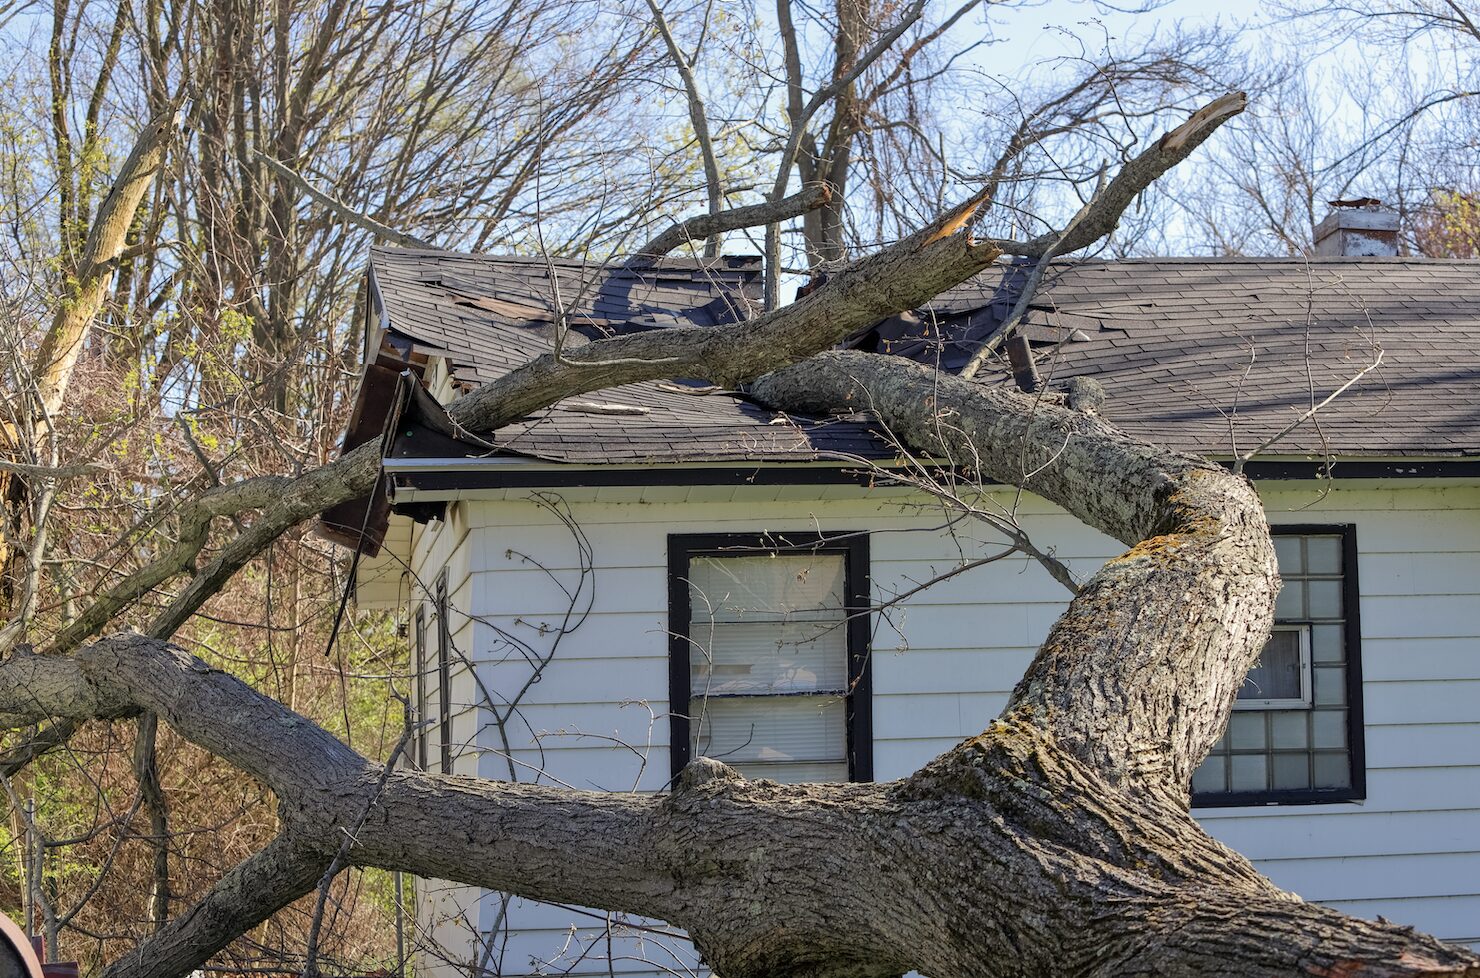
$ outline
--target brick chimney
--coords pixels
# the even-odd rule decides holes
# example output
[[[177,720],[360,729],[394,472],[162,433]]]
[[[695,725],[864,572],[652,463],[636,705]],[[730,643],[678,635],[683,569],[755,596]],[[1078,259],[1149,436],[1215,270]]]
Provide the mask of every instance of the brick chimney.
[[[1314,228],[1315,251],[1318,256],[1333,257],[1396,257],[1398,253],[1398,214],[1375,198],[1330,201],[1331,213]]]

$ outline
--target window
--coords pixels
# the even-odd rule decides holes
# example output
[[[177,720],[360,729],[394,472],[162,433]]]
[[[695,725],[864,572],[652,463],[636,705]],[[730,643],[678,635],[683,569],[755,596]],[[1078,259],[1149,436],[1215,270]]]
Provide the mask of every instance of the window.
[[[1276,623],[1269,641],[1239,693],[1226,731],[1192,779],[1195,806],[1330,802],[1360,799],[1366,795],[1361,690],[1356,537],[1353,525],[1338,526],[1281,526],[1271,527],[1283,584],[1276,606]]]
[[[790,536],[676,535],[669,537],[671,758],[675,776],[693,756],[710,756],[732,765],[747,776],[790,782],[865,780],[872,779],[867,537],[860,534]]]
[[[430,730],[425,726],[428,717],[427,648],[427,627],[425,606],[417,608],[415,620],[413,657],[415,721],[418,725],[415,740],[415,762],[418,770],[426,771],[428,766],[428,743]]]
[[[451,656],[451,630],[449,617],[448,589],[446,572],[442,571],[436,582],[435,600],[437,629],[437,669],[438,721],[436,728],[440,750],[440,773],[452,774],[451,708],[450,660]]]

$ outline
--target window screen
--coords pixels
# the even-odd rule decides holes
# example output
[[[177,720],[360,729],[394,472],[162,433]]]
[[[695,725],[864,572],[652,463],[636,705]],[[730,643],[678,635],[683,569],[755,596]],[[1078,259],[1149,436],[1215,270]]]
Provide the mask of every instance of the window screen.
[[[841,781],[860,777],[859,713],[868,707],[858,685],[867,658],[857,639],[867,635],[856,579],[858,547],[775,541],[763,552],[755,552],[763,544],[724,538],[671,538],[675,681],[674,698],[675,772],[694,755],[723,760],[748,776],[788,782]]]
[[[1227,730],[1193,778],[1194,802],[1205,805],[1346,800],[1363,796],[1361,753],[1360,672],[1354,529],[1350,527],[1274,527],[1274,540],[1283,586],[1276,605],[1276,625],[1269,641],[1240,691]]]

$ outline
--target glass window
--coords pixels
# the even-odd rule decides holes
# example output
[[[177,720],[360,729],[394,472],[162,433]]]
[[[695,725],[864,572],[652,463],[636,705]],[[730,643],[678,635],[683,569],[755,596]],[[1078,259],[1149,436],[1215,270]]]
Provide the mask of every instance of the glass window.
[[[1356,568],[1348,564],[1353,527],[1273,527],[1274,541],[1283,587],[1276,604],[1276,625],[1266,646],[1238,694],[1227,730],[1192,779],[1195,805],[1218,805],[1347,800],[1361,797],[1359,659],[1353,604]]]
[[[1303,625],[1277,625],[1256,664],[1250,671],[1238,695],[1236,709],[1259,709],[1309,706],[1311,699],[1311,665],[1308,627]]]
[[[859,620],[865,602],[853,573],[863,538],[848,538],[841,544],[675,536],[670,539],[670,567],[673,574],[674,690],[674,773],[693,756],[707,756],[726,762],[746,776],[788,782],[842,781],[866,778],[867,747],[858,743],[867,690],[860,688],[868,626]]]

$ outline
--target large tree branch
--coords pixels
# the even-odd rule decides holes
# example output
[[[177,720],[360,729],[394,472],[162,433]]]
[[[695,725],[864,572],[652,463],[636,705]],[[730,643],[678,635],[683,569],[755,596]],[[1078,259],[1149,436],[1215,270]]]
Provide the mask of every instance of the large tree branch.
[[[1037,258],[1049,253],[1066,254],[1085,248],[1112,232],[1117,225],[1121,216],[1137,196],[1173,167],[1184,160],[1225,122],[1244,111],[1247,101],[1244,92],[1234,92],[1222,96],[1194,112],[1186,122],[1162,136],[1156,143],[1126,164],[1107,185],[1070,233],[1066,235],[1059,231],[1050,231],[1027,240],[991,239],[1004,253]]]
[[[20,654],[0,664],[0,712],[13,724],[48,716],[114,718],[155,711],[185,737],[268,784],[279,801],[284,836],[231,872],[197,905],[109,968],[108,978],[181,977],[279,907],[312,891],[350,829],[347,861],[550,900],[662,917],[688,930],[715,969],[736,978],[890,976],[913,968],[940,978],[979,978],[1006,973],[1029,976],[1241,973],[1262,976],[1480,974],[1480,958],[1399,926],[1353,920],[1276,890],[1242,858],[1205,835],[1184,809],[1111,780],[1057,744],[1053,730],[1017,711],[904,781],[889,784],[787,786],[745,781],[717,761],[696,762],[669,795],[642,795],[583,791],[400,771],[389,774],[280,704],[164,642],[126,635],[92,644],[68,660]]]
[[[708,329],[677,329],[606,338],[572,351],[539,357],[454,402],[448,410],[456,424],[473,432],[489,432],[567,397],[622,384],[675,376],[704,377],[732,387],[827,348],[853,332],[903,310],[914,308],[986,267],[1000,253],[995,245],[977,243],[963,232],[986,199],[980,195],[945,214],[919,232],[844,269],[804,299],[748,322]],[[239,569],[290,527],[334,505],[369,494],[379,473],[380,446],[372,441],[295,480],[255,480],[216,490],[185,509],[189,517],[171,551],[118,583],[59,634],[52,647],[64,651],[97,634],[121,609],[187,568],[204,545],[211,519],[266,505],[245,533],[239,535],[156,617],[149,633],[167,638]],[[1231,95],[1212,103],[1133,162],[1110,185],[1103,198],[1119,200],[1151,172],[1163,173],[1243,106],[1243,95]],[[259,500],[263,489],[273,493],[270,505]]]
[[[923,302],[986,267],[999,254],[995,248],[975,243],[961,231],[982,202],[975,198],[949,212],[922,231],[842,271],[827,285],[796,304],[747,322],[722,327],[678,329],[599,340],[573,351],[544,355],[455,401],[448,410],[454,422],[470,431],[489,432],[567,397],[621,384],[677,376],[703,377],[733,386],[827,348],[858,329]],[[226,545],[152,621],[149,634],[167,638],[240,569],[287,529],[339,503],[370,494],[380,471],[381,446],[373,440],[298,478],[263,477],[214,489],[183,507],[177,542],[165,554],[121,580],[61,631],[49,647],[63,652],[98,634],[121,609],[188,568],[205,544],[212,519],[260,509],[249,527]]]
[[[211,489],[182,504],[176,514],[176,540],[161,555],[127,576],[101,595],[55,635],[48,647],[60,651],[67,651],[101,632],[116,615],[139,597],[193,566],[193,561],[207,541],[213,519],[269,506],[282,495],[296,480],[280,476],[263,476]],[[167,513],[150,514],[150,524],[160,521]],[[335,466],[348,468],[341,459]]]
[[[769,201],[689,218],[661,232],[635,251],[638,259],[659,257],[685,245],[731,231],[753,227],[771,222],[786,221],[822,206],[830,200],[831,192],[824,183],[805,188],[794,195],[773,202]]]
[[[330,859],[319,848],[303,845],[296,839],[281,835],[227,873],[183,915],[165,925],[132,952],[112,962],[102,973],[102,978],[168,978],[193,974],[221,949],[312,889]]]
[[[1011,699],[1007,714],[1020,722],[1041,726],[1058,745],[1114,782],[1126,781],[1185,805],[1190,774],[1222,732],[1235,696],[1270,632],[1278,576],[1263,510],[1250,483],[1211,463],[1150,445],[1119,432],[1097,416],[1077,413],[1007,389],[985,389],[920,365],[840,350],[762,378],[752,390],[759,399],[788,412],[821,413],[831,409],[872,410],[913,449],[961,465],[978,466],[985,477],[1030,489],[1134,549],[1107,564],[1081,591],[1054,628]]]

